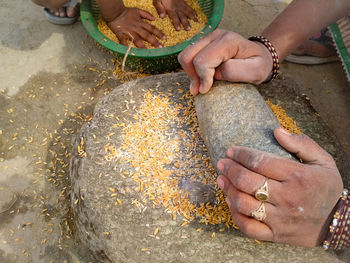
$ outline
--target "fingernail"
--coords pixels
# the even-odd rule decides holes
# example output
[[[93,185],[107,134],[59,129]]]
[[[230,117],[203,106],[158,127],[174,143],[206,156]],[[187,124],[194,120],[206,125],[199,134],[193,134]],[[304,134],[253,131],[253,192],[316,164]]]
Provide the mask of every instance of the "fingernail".
[[[226,197],[225,200],[229,208],[231,209],[231,203],[228,197]]]
[[[160,45],[159,44],[158,48],[162,48],[164,46]]]
[[[188,31],[192,28],[189,26],[185,28],[187,29],[186,30]]]
[[[196,86],[197,82],[195,80],[191,80],[190,83],[190,90],[194,89]]]
[[[191,80],[190,86],[190,90],[192,90],[194,87],[193,82]]]
[[[220,159],[217,164],[217,168],[220,172],[224,172],[224,165],[222,161]]]
[[[196,96],[198,94],[198,90],[193,86],[190,86],[190,93],[194,96]]]
[[[218,186],[222,189],[224,189],[224,182],[221,177],[220,175],[217,180],[217,182]]]
[[[180,29],[180,27],[176,27],[176,30],[179,31]]]
[[[280,130],[283,134],[290,135],[292,134],[283,128],[281,127],[280,127]]]
[[[227,151],[227,155],[229,158],[233,158],[233,153],[234,153],[232,149],[233,148],[229,148]]]

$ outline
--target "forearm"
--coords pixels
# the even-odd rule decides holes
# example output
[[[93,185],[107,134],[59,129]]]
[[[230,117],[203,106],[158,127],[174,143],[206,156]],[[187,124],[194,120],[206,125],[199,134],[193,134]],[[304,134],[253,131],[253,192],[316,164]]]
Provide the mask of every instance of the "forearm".
[[[310,37],[319,30],[346,15],[350,13],[350,0],[295,0],[263,31],[262,35],[264,36],[272,42],[277,51],[281,61],[304,41]]]
[[[100,12],[103,18],[108,22],[112,21],[113,20],[121,14],[125,8],[124,4],[122,0],[97,0],[97,2],[99,6]]]

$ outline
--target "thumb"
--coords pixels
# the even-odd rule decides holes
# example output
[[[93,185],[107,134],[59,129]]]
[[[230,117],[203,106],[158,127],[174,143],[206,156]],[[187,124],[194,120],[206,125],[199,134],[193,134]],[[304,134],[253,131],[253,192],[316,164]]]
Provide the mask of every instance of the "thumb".
[[[297,157],[301,159],[304,163],[309,164],[316,164],[320,165],[324,167],[332,168],[336,167],[334,160],[331,155],[322,148],[313,140],[305,134],[296,134],[290,133],[281,127],[277,127],[274,131],[274,135],[279,144],[288,151],[297,155]]]

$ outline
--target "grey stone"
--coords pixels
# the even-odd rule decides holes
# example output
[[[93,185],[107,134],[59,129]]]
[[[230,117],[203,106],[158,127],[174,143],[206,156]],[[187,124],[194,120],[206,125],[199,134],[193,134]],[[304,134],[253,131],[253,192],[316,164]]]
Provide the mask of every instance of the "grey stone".
[[[325,252],[320,248],[309,249],[274,243],[266,242],[258,243],[253,240],[243,236],[239,231],[232,229],[222,232],[218,230],[223,227],[202,224],[195,220],[185,226],[181,226],[185,217],[179,216],[173,221],[171,214],[167,213],[163,207],[152,208],[152,203],[144,197],[142,193],[135,190],[137,184],[130,177],[121,176],[121,170],[134,169],[128,164],[120,163],[118,158],[108,162],[105,158],[106,153],[105,149],[107,142],[117,146],[122,144],[121,128],[113,128],[116,123],[116,116],[122,122],[132,122],[134,114],[138,112],[145,93],[152,88],[154,94],[164,94],[169,97],[172,103],[178,102],[182,94],[175,91],[179,88],[187,89],[189,81],[184,73],[160,75],[126,83],[116,88],[96,105],[92,121],[83,125],[79,135],[75,140],[70,167],[70,173],[72,182],[71,203],[75,216],[78,234],[82,242],[89,247],[98,262],[257,262],[342,262],[334,254]],[[193,202],[201,202],[206,199],[201,198],[200,193],[207,192],[207,201],[213,197],[211,193],[212,189],[196,179],[190,180],[190,170],[179,182],[179,188],[194,195]],[[183,161],[192,162],[191,156],[182,148],[179,152],[179,159]],[[111,197],[111,186],[123,204],[114,205],[116,199]],[[198,153],[206,155],[205,147],[202,141],[198,146]],[[187,127],[178,127],[177,123],[172,123],[171,129],[185,131]],[[84,137],[84,150],[78,155],[78,147]],[[140,207],[131,203],[135,200],[139,200]],[[154,233],[158,227],[159,231],[155,238]],[[199,227],[203,231],[196,231]],[[134,103],[130,104],[131,99]]]
[[[208,93],[204,95],[198,95],[195,99],[195,105],[202,137],[209,151],[211,159],[214,165],[221,158],[225,158],[225,154],[228,148],[232,146],[243,146],[257,149],[258,150],[269,152],[287,158],[293,159],[293,157],[279,145],[273,135],[273,130],[280,125],[262,96],[259,93],[255,87],[249,84],[235,84],[227,82],[216,82]]]

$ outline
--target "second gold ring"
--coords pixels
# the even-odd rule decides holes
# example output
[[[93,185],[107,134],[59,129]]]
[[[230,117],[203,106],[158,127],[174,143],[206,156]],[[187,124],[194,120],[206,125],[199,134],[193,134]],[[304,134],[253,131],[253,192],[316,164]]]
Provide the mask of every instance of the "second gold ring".
[[[264,183],[261,187],[256,190],[255,194],[255,198],[260,201],[263,202],[264,202],[268,201],[269,197],[268,186],[268,179],[266,176],[265,179]]]

